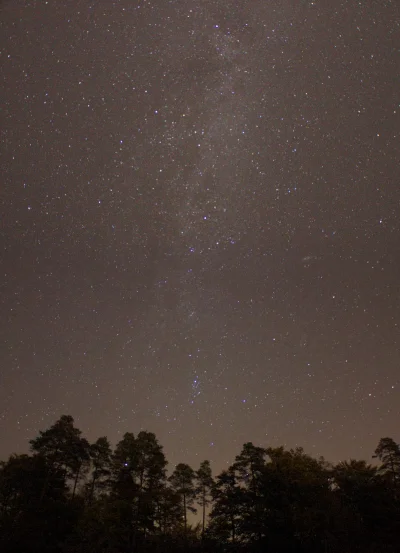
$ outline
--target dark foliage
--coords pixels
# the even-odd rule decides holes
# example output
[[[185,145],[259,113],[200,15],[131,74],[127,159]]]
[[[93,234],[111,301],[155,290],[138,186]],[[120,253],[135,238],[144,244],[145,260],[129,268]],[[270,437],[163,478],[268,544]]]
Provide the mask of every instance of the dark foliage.
[[[246,443],[232,465],[213,480],[209,461],[203,461],[196,471],[183,462],[177,465],[168,479],[166,473],[167,461],[155,435],[148,432],[126,433],[113,451],[106,436],[89,445],[75,425],[72,416],[62,416],[55,424],[31,441],[31,455],[13,455],[0,465],[0,552],[5,553],[159,553],[163,552],[180,553],[400,553],[400,448],[392,438],[381,438],[374,456],[381,463],[374,467],[361,460],[344,461],[333,466],[321,459],[313,459],[301,449],[263,448]],[[196,503],[200,508],[200,523],[193,524]]]

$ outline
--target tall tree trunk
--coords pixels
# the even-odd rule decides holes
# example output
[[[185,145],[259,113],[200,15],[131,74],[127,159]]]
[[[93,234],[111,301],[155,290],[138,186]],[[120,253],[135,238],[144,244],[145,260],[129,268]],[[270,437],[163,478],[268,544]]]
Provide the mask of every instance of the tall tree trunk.
[[[205,490],[203,487],[202,504],[202,510],[203,508],[202,517],[202,540],[204,540],[205,526],[205,513],[206,501],[205,494]]]
[[[90,489],[89,496],[89,503],[92,503],[93,498],[94,494],[94,490],[96,479],[95,475],[93,475]]]
[[[47,492],[48,484],[49,483],[52,470],[51,466],[47,471],[46,475],[41,492],[40,498],[39,501],[40,505],[43,501],[46,493]]]
[[[187,533],[187,521],[186,504],[186,495],[184,492],[183,496],[183,500],[184,516],[184,533],[186,539]]]
[[[76,473],[76,476],[74,482],[72,497],[72,499],[74,499],[77,485],[78,480],[80,472],[81,466],[80,464],[79,467]]]
[[[394,461],[393,454],[390,455],[390,460],[392,475],[393,486],[395,486],[396,482],[396,473],[394,465]]]

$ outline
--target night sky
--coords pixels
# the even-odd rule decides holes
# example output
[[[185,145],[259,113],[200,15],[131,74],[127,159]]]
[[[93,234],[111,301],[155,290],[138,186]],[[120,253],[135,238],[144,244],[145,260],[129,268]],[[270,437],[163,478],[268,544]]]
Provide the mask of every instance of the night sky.
[[[201,460],[210,459],[216,472],[232,461],[246,440],[261,446],[303,446],[307,452],[333,461],[353,457],[370,459],[381,436],[400,438],[400,284],[399,80],[400,4],[395,0],[335,1],[279,0],[30,1],[12,0],[1,3],[1,110],[2,154],[0,270],[0,458],[27,450],[27,442],[63,414],[70,414],[89,441],[106,434],[114,445],[126,431],[154,431],[171,463],[186,462],[197,468]]]

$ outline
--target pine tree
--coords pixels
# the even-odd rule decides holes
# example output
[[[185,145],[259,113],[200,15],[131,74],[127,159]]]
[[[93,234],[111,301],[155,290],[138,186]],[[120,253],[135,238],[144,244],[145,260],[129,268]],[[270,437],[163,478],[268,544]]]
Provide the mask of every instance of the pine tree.
[[[400,447],[391,437],[387,437],[381,439],[375,451],[374,457],[379,459],[382,463],[379,469],[379,473],[389,475],[390,478],[394,487],[397,487],[400,483]]]
[[[87,470],[89,465],[89,445],[86,439],[81,437],[81,431],[74,426],[74,421],[73,417],[66,415],[62,415],[59,420],[46,431],[40,431],[38,437],[30,441],[31,449],[34,453],[43,457],[46,461],[49,467],[49,478],[51,472],[63,471],[65,481],[72,480],[72,496],[75,495],[77,485],[80,478]],[[47,492],[47,480],[43,488],[43,495]]]
[[[196,494],[198,497],[198,502],[202,509],[202,538],[204,539],[205,528],[206,514],[206,507],[210,504],[211,500],[211,492],[214,482],[213,482],[211,466],[210,465],[210,461],[206,460],[201,463],[199,468],[196,473],[196,480],[197,484],[196,489]]]
[[[89,451],[92,467],[91,481],[89,485],[89,502],[91,502],[95,494],[96,490],[104,490],[108,484],[109,478],[111,474],[111,458],[112,452],[110,444],[107,437],[99,437],[96,442],[90,445]]]
[[[182,516],[184,524],[184,528],[185,536],[187,533],[187,511],[196,512],[196,510],[193,506],[194,500],[196,496],[196,491],[194,482],[195,480],[195,471],[188,465],[180,462],[176,467],[169,479],[172,489],[180,495],[182,502]]]

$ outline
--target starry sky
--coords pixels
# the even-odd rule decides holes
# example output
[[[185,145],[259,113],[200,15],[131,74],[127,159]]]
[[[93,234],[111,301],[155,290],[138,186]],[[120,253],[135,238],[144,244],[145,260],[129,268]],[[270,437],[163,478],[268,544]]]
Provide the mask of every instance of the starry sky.
[[[387,435],[400,440],[400,281],[399,84],[400,4],[394,0],[337,1],[319,0],[108,0],[30,1],[15,0],[1,2],[2,112],[0,278],[0,459],[27,449],[27,441],[63,414],[71,414],[89,441],[106,434],[114,445],[126,431],[155,431],[171,463],[186,462],[197,468],[202,459],[210,459],[216,472],[230,463],[246,440],[261,446],[303,446],[307,452],[333,461],[353,457],[370,458],[380,438]]]

